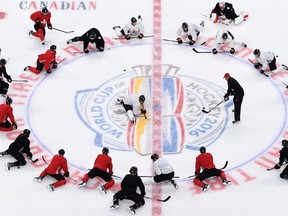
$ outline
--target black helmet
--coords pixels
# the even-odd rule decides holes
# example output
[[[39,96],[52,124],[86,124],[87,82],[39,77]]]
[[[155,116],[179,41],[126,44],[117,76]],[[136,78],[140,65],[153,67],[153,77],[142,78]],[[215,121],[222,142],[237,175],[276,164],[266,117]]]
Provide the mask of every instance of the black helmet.
[[[138,171],[138,168],[136,166],[132,166],[129,171],[131,173],[129,174],[136,175],[137,175]]]
[[[29,135],[30,134],[30,130],[28,129],[24,129],[23,132],[24,134]]]
[[[89,37],[91,40],[95,40],[97,36],[95,32],[91,32],[89,35]]]
[[[228,35],[225,31],[222,35],[222,39],[226,40],[228,37]]]
[[[58,152],[59,155],[63,156],[65,154],[65,150],[64,149],[60,149]]]
[[[283,138],[282,143],[283,147],[288,147],[288,140],[284,139]]]
[[[56,45],[51,45],[50,47],[50,51],[56,51],[56,47],[57,49]]]
[[[137,23],[137,19],[134,17],[131,18],[131,23]]]
[[[255,49],[253,52],[254,55],[259,55],[260,54],[260,50],[259,49]]]
[[[140,95],[139,97],[139,101],[145,102],[145,96],[144,95]]]
[[[102,150],[102,153],[107,155],[109,153],[109,149],[106,147],[105,146]]]
[[[188,28],[188,24],[185,22],[182,23],[182,28],[185,29],[183,28]]]
[[[206,153],[206,148],[203,146],[201,146],[200,149],[200,153]]]
[[[8,105],[12,104],[13,101],[12,98],[8,97],[6,99],[6,104],[10,104]]]
[[[42,13],[48,13],[48,11],[47,7],[43,7],[42,9]]]
[[[5,59],[1,59],[0,62],[1,65],[5,65],[7,62]]]
[[[152,160],[157,159],[159,158],[158,154],[155,154],[155,153],[151,155],[151,158]]]

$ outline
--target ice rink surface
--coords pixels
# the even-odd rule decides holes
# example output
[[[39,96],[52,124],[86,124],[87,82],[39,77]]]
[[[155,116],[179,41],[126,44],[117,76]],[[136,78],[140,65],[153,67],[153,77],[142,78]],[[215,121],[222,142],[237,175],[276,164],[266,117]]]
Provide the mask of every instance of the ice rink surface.
[[[84,174],[92,167],[95,158],[101,151],[103,145],[109,147],[114,166],[114,175],[124,177],[132,166],[137,166],[141,175],[153,175],[150,155],[153,144],[152,130],[153,126],[152,93],[155,58],[155,47],[162,48],[160,61],[163,81],[162,112],[163,143],[174,143],[176,148],[163,148],[163,155],[175,168],[179,189],[165,183],[155,186],[151,178],[143,178],[147,196],[165,198],[170,195],[171,199],[164,203],[146,199],[146,204],[137,211],[136,215],[170,216],[179,215],[215,216],[226,215],[240,216],[245,215],[277,215],[285,212],[287,182],[279,177],[281,170],[265,170],[278,162],[278,152],[281,148],[281,140],[287,137],[287,91],[283,83],[288,83],[287,71],[281,71],[268,77],[263,76],[249,63],[248,58],[254,58],[252,53],[255,48],[265,51],[272,51],[277,57],[278,64],[288,63],[287,42],[288,34],[285,29],[288,19],[285,15],[287,10],[287,4],[284,0],[273,3],[267,0],[231,1],[237,13],[244,9],[249,12],[249,19],[237,26],[226,26],[212,23],[206,18],[217,1],[171,1],[108,0],[90,1],[46,1],[51,12],[53,27],[75,32],[69,34],[47,29],[46,44],[42,46],[39,40],[27,35],[28,29],[33,29],[33,23],[28,17],[40,7],[40,1],[8,1],[0,0],[1,58],[10,59],[5,67],[14,80],[27,79],[29,83],[11,82],[8,94],[13,100],[14,114],[19,127],[17,131],[0,133],[0,151],[4,151],[20,132],[27,127],[31,130],[31,146],[34,159],[39,158],[37,163],[28,162],[26,166],[7,171],[3,165],[1,169],[1,200],[0,204],[2,215],[78,215],[83,214],[116,215],[130,215],[126,208],[132,202],[126,201],[120,202],[120,208],[114,211],[110,210],[113,195],[119,188],[120,179],[115,177],[116,185],[103,196],[96,187],[104,183],[99,179],[90,180],[87,188],[77,188],[77,184],[70,180],[65,186],[58,188],[51,194],[46,187],[55,180],[47,177],[40,183],[32,181],[47,166],[40,157],[44,156],[49,160],[61,148],[65,148],[71,176],[79,182]],[[176,30],[185,22],[198,24],[204,19],[205,25],[198,42],[207,41],[203,46],[195,45],[196,50],[206,51],[211,49],[212,43],[218,29],[228,29],[235,36],[235,40],[246,43],[248,47],[235,55],[225,54],[194,53],[190,45],[181,45],[163,40],[155,46],[155,41],[151,36],[143,39],[116,40],[112,26],[127,24],[130,18],[141,14],[146,36],[155,34],[155,19],[160,26],[160,39],[176,40]],[[216,166],[221,168],[227,159],[229,163],[225,170],[233,185],[224,187],[218,179],[208,179],[211,189],[204,193],[187,177],[194,174],[194,164],[200,145],[205,145],[214,156]],[[147,97],[146,106],[148,119],[139,118],[139,122],[131,129],[124,110],[115,104],[115,98],[125,96],[132,87],[137,89],[138,84]],[[207,115],[201,112],[202,108],[209,109],[222,100],[228,85],[223,77],[227,71],[244,87],[245,94],[242,106],[241,123],[233,125],[232,98]],[[106,50],[102,53],[76,54],[72,52],[82,50],[81,43],[65,44],[68,39],[81,35],[92,27],[99,29],[106,42]],[[34,66],[38,54],[45,52],[52,44],[56,44],[58,60],[67,59],[49,76],[43,72],[37,75],[22,69],[28,65]],[[130,147],[131,135],[139,142],[139,146]],[[183,104],[182,112],[177,113],[174,108],[175,103]],[[14,161],[9,155],[0,159],[2,163]],[[207,95],[214,95],[209,100]]]

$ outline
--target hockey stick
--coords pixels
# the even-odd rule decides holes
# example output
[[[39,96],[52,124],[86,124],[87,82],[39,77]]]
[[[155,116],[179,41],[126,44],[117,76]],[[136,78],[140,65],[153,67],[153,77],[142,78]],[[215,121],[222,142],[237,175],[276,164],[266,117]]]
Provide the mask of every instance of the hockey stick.
[[[226,100],[223,100],[220,102],[215,106],[208,111],[206,111],[204,107],[202,110],[202,112],[206,113],[207,115],[209,113],[216,108],[222,103]]]
[[[81,54],[86,53],[84,51],[80,51],[80,52],[75,51],[74,54]],[[89,50],[89,52],[98,52],[100,50],[94,49],[93,50]]]
[[[211,53],[211,51],[199,51],[194,48],[193,47],[193,51],[197,53]]]
[[[70,31],[66,31],[56,28],[53,27],[52,29],[55,30],[65,33],[73,33],[74,31],[75,30]]]
[[[270,171],[276,169],[273,167],[271,168],[267,168],[267,171]],[[287,162],[285,162],[280,166],[287,164]]]
[[[248,61],[254,65],[255,67],[255,64],[252,60],[248,58]],[[262,74],[267,77],[269,77],[269,75],[267,75],[264,71]]]
[[[28,82],[28,80],[11,80],[14,82]]]
[[[145,196],[145,198],[158,201],[160,202],[164,202],[168,201],[171,197],[171,196],[166,197],[168,198],[162,199],[156,199],[151,197]]]
[[[148,178],[155,177],[153,176],[140,176],[138,177]],[[181,178],[179,176],[175,176],[172,178]]]
[[[163,39],[163,41],[173,42],[177,42],[178,44],[178,41],[176,40],[167,39]],[[201,45],[203,45],[207,42],[205,41],[200,44]],[[189,44],[189,42],[188,42],[184,42],[182,43]]]
[[[118,37],[119,38],[114,37],[112,38],[116,40],[127,39],[124,37],[120,37],[122,38]],[[143,38],[154,37],[153,35],[149,35],[147,36],[143,36]],[[139,37],[137,37],[133,36],[129,38],[134,39],[132,38],[137,38]]]
[[[35,163],[38,162],[39,159],[38,158],[34,160],[31,158],[28,159],[32,161],[31,162]]]

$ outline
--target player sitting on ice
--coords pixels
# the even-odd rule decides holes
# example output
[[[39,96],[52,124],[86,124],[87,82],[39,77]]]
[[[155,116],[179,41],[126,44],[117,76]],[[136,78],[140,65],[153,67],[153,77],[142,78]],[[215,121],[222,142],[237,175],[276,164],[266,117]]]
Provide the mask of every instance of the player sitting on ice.
[[[203,29],[204,25],[204,21],[203,20],[200,24],[200,26],[190,23],[183,22],[181,27],[177,30],[177,42],[180,44],[184,43],[183,42],[183,40],[188,43],[190,44],[188,45],[194,45],[202,29],[201,30],[201,26]]]
[[[129,120],[133,122],[131,123],[135,123],[136,121],[135,115],[146,114],[146,110],[144,108],[145,96],[142,94],[129,94],[131,95],[127,95],[125,98],[121,99],[117,99],[117,104],[122,104],[127,113]]]
[[[113,28],[116,32],[117,35],[120,36],[122,35],[123,36],[127,39],[125,40],[130,40],[132,36],[133,38],[136,37],[137,37],[140,39],[142,39],[144,36],[144,31],[145,29],[143,25],[142,24],[142,18],[139,14],[138,19],[137,19],[134,17],[131,18],[131,22],[129,22],[120,30],[121,27],[119,26],[114,26]]]
[[[274,55],[271,51],[265,52],[258,50],[260,49],[255,49],[253,52],[253,53],[255,57],[254,67],[258,69],[259,69],[261,74],[264,73],[265,70],[270,69],[270,71],[275,73],[280,71],[284,69],[284,70],[288,70],[288,68],[286,65],[282,64],[281,67],[277,67],[276,63],[276,59]]]
[[[104,51],[105,42],[101,34],[98,29],[94,28],[92,28],[89,30],[81,36],[78,36],[68,40],[67,43],[68,44],[73,43],[71,42],[75,42],[82,41],[83,43],[83,49],[84,53],[89,53],[88,47],[89,43],[95,43],[97,51],[102,52]]]
[[[280,169],[280,168],[282,165],[287,163],[288,159],[288,140],[284,139],[283,141],[282,139],[282,144],[283,148],[279,151],[279,161],[276,165],[275,163],[274,169]],[[281,178],[288,180],[288,164],[283,170],[281,174],[280,175]]]
[[[213,23],[217,23],[218,22],[226,25],[230,25],[233,21],[235,25],[237,25],[241,23],[247,19],[249,15],[248,16],[248,12],[245,12],[241,11],[238,16],[237,14],[236,14],[232,4],[227,2],[221,1],[215,5],[215,6],[210,15],[210,18]]]
[[[2,94],[2,96],[6,97],[6,94],[9,88],[9,84],[3,80],[3,77],[5,77],[8,82],[11,83],[12,81],[12,79],[10,75],[9,76],[6,70],[6,67],[5,66],[7,62],[5,59],[1,59],[0,62],[0,94]]]
[[[216,35],[215,42],[212,51],[213,54],[217,54],[218,50],[223,46],[230,48],[229,52],[232,54],[236,53],[235,52],[235,44],[237,44],[237,43],[244,47],[248,47],[247,46],[245,43],[241,42],[242,43],[236,42],[234,41],[234,37],[230,31],[226,30],[219,30]]]

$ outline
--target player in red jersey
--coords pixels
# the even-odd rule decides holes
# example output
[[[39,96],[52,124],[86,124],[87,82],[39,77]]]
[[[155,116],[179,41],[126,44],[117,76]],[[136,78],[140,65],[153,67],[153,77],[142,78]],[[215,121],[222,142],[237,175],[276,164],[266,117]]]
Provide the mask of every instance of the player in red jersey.
[[[45,28],[47,24],[48,28],[48,29],[52,30],[52,25],[50,20],[51,18],[51,14],[45,6],[41,11],[37,11],[33,13],[30,17],[31,20],[34,21],[34,29],[37,31],[35,32],[31,30],[27,33],[30,35],[32,35],[39,38],[43,46],[45,43],[45,37],[46,33]]]
[[[213,161],[213,157],[211,153],[206,152],[206,148],[203,146],[201,147],[200,148],[200,152],[201,154],[196,157],[195,168],[195,174],[196,176],[193,182],[198,186],[202,187],[203,192],[207,191],[210,187],[210,185],[208,184],[203,183],[203,180],[213,176],[221,177],[223,185],[227,185],[231,184],[231,181],[227,180],[225,172],[220,169],[217,169]],[[200,173],[201,168],[202,168],[202,172]]]
[[[113,167],[112,160],[110,156],[108,156],[109,150],[108,148],[104,147],[102,150],[102,154],[99,154],[95,160],[93,168],[87,173],[86,173],[82,179],[83,180],[82,183],[78,184],[78,188],[86,186],[88,181],[90,178],[92,179],[97,176],[98,176],[105,180],[106,182],[106,184],[101,186],[98,188],[101,192],[105,194],[107,193],[106,190],[113,186],[115,182],[112,178],[113,171]],[[107,171],[108,168],[108,173]]]
[[[39,74],[45,67],[46,72],[49,74],[51,73],[51,69],[53,69],[57,68],[56,55],[56,46],[51,44],[50,49],[48,49],[44,54],[40,54],[38,55],[37,64],[36,68],[31,66],[28,66],[24,68],[24,72],[28,70],[36,74]]]
[[[11,106],[13,100],[9,97],[6,98],[6,103],[0,105],[0,131],[11,131],[14,129],[16,130],[18,127],[13,114],[13,109]],[[9,121],[8,122],[8,117],[11,120]]]
[[[64,149],[60,149],[58,152],[58,154],[53,157],[50,163],[47,168],[43,171],[42,172],[39,177],[35,177],[33,181],[37,181],[41,182],[43,178],[47,175],[48,175],[56,179],[58,181],[56,182],[48,185],[48,188],[51,192],[55,190],[53,189],[56,188],[66,184],[66,180],[65,177],[67,178],[69,177],[69,173],[68,169],[67,160],[64,156],[65,152]],[[64,173],[62,176],[61,172],[63,169]]]

